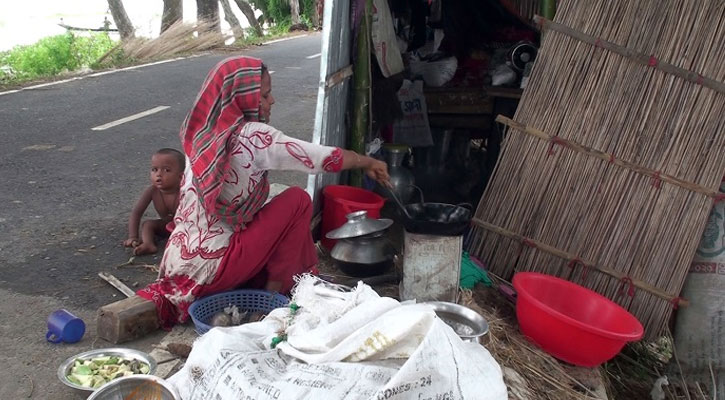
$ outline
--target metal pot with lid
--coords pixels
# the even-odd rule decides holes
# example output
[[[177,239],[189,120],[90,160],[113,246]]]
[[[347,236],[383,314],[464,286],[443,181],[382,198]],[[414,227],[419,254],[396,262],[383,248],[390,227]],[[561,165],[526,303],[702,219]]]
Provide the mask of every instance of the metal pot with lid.
[[[382,274],[392,266],[395,250],[387,238],[386,231],[394,222],[389,219],[371,219],[367,217],[367,211],[358,211],[345,215],[348,221],[339,228],[326,233],[326,238],[338,240],[330,254],[337,267],[346,274],[357,277],[364,277]]]

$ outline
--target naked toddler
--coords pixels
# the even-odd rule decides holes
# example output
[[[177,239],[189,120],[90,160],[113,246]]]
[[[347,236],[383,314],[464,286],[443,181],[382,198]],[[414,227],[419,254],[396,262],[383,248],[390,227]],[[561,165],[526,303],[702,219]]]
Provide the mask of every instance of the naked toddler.
[[[155,235],[168,236],[166,225],[172,221],[179,203],[180,184],[184,173],[185,165],[185,155],[174,149],[164,148],[157,151],[151,158],[151,170],[150,175],[151,185],[145,189],[134,207],[128,222],[128,238],[123,243],[125,247],[132,247],[134,255],[151,254],[157,251]],[[141,227],[141,241],[138,237],[140,220],[143,214],[150,203],[152,203],[160,218],[145,221]]]

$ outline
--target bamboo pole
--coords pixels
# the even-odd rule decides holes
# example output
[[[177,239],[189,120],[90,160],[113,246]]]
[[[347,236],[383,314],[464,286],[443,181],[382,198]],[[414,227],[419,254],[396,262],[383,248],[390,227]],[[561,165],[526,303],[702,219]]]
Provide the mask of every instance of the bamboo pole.
[[[540,241],[526,237],[501,227],[488,223],[477,218],[473,218],[472,222],[482,228],[497,234],[519,242],[523,245],[538,249],[560,258],[570,261],[571,267],[581,266],[584,268],[593,268],[618,280],[624,285],[630,284],[635,287],[644,290],[670,302],[676,301],[679,306],[688,306],[690,301],[665,292],[653,286],[639,280],[634,279],[606,266],[598,265],[591,261],[580,257],[575,254],[564,251],[548,245]]]
[[[542,0],[541,6],[541,10],[543,17],[549,20],[553,20],[555,14],[556,8],[556,0]]]
[[[370,95],[371,83],[370,68],[371,58],[370,40],[371,6],[372,0],[365,0],[365,9],[362,16],[363,20],[360,24],[358,32],[356,55],[353,74],[354,83],[353,114],[353,123],[350,136],[349,149],[354,151],[360,154],[364,154],[364,146],[365,138],[369,129],[370,119],[369,113],[370,109]],[[350,177],[350,184],[354,186],[362,187],[362,174],[360,170],[352,170]]]
[[[538,129],[524,125],[502,115],[498,115],[495,120],[515,130],[552,143],[548,153],[553,154],[555,144],[587,155],[630,170],[649,177],[653,179],[653,185],[657,185],[661,182],[669,183],[691,191],[703,194],[717,200],[723,200],[723,194],[698,184],[690,182],[647,168],[638,165],[621,159],[616,158],[614,154],[608,153],[593,149],[569,140],[563,139],[555,135],[548,134]]]

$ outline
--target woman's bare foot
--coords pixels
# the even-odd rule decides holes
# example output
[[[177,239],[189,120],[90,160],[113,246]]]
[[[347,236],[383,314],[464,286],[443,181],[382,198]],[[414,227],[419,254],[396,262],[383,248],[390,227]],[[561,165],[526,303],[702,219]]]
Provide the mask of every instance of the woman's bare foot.
[[[136,255],[153,254],[157,252],[157,248],[153,243],[149,243],[145,242],[147,243],[142,243],[133,249],[133,254]]]

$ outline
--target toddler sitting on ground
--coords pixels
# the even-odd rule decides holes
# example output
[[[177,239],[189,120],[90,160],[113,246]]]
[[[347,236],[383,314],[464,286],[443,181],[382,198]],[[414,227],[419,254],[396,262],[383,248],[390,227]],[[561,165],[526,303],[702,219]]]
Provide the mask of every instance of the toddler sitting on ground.
[[[157,151],[151,158],[150,186],[146,188],[134,207],[128,222],[128,238],[123,243],[125,247],[132,247],[134,255],[151,254],[157,251],[155,235],[168,236],[166,225],[172,221],[179,203],[180,184],[185,170],[185,155],[174,149],[164,148]],[[141,228],[141,240],[138,239],[139,225],[142,216],[148,206],[152,201],[160,219],[145,220]]]

